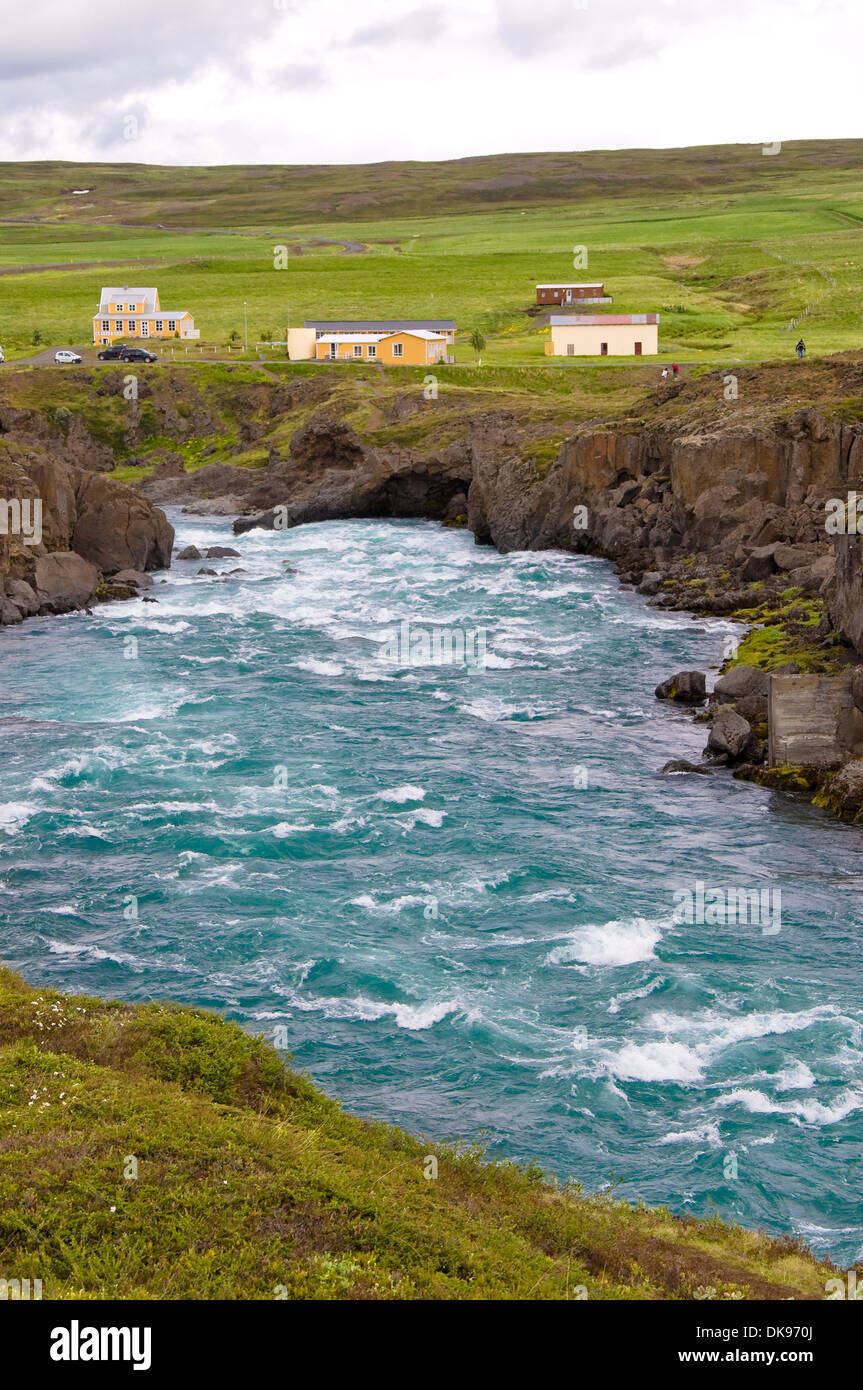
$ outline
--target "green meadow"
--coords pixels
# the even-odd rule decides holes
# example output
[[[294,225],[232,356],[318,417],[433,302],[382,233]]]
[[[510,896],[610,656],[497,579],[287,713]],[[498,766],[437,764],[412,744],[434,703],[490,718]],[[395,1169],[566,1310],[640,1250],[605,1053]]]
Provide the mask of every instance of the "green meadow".
[[[823,1300],[834,1267],[819,1263],[798,1243],[710,1220],[683,1219],[548,1181],[536,1167],[486,1161],[483,1150],[414,1139],[399,1129],[347,1115],[264,1040],[213,1014],[162,1004],[136,1005],[31,988],[18,976],[0,968],[0,1086],[5,1134],[0,1148],[0,1240],[5,1278],[41,1278],[44,1299],[467,1300]]]
[[[438,164],[296,169],[149,169],[144,166],[0,165],[0,342],[8,359],[29,355],[37,332],[45,345],[90,343],[90,322],[102,283],[157,284],[163,306],[192,310],[204,344],[221,349],[244,330],[245,303],[250,349],[309,317],[453,317],[458,322],[457,362],[473,362],[470,333],[484,334],[484,365],[544,365],[548,329],[531,313],[536,281],[600,279],[614,299],[605,312],[660,312],[660,357],[716,364],[789,358],[801,334],[813,356],[863,347],[863,257],[863,188],[860,141],[785,145],[777,156],[763,156],[759,147],[496,157]],[[280,247],[287,247],[287,268],[276,268]],[[563,369],[577,371],[589,362],[578,358]],[[73,198],[69,188],[92,188],[92,193]],[[605,360],[605,371],[625,363]]]

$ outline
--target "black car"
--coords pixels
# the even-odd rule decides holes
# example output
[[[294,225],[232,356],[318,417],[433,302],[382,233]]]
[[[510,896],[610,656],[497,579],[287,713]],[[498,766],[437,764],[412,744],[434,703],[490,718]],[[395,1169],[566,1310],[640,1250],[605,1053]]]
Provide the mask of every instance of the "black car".
[[[151,363],[157,361],[157,355],[141,348],[126,348],[122,354],[122,360],[126,362],[147,362]]]
[[[126,352],[129,350],[126,345],[120,344],[114,344],[97,353],[99,360],[122,360]]]

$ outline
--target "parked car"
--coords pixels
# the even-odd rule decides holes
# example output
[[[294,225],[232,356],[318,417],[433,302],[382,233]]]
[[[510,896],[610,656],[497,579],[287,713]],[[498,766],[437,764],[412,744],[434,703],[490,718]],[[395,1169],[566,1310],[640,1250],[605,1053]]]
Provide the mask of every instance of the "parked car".
[[[1,363],[5,362],[5,358],[1,347],[0,350],[0,363]]]
[[[154,362],[158,360],[156,354],[141,348],[126,348],[121,356],[121,360],[128,362]]]
[[[122,360],[123,356],[128,349],[126,345],[117,343],[105,348],[98,353],[99,360]]]
[[[61,349],[56,352],[54,359],[57,364],[78,364],[82,362],[82,357],[71,350]]]

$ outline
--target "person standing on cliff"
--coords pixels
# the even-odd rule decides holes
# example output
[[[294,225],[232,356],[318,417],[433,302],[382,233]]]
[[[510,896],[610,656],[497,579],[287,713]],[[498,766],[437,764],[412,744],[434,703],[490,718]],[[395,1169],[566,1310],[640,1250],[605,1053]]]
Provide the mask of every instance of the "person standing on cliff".
[[[801,337],[796,346],[796,352],[798,359],[802,359],[804,356],[806,351],[804,342]]]
[[[679,366],[676,362],[672,364],[672,368],[673,378],[676,380],[679,376]]]
[[[668,369],[665,365],[661,372],[661,380],[663,384],[667,382],[668,376]]]

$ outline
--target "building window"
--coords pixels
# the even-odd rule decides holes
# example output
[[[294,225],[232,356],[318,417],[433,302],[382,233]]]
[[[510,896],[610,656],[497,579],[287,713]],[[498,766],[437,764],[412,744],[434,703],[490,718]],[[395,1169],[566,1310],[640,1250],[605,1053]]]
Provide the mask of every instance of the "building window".
[[[354,358],[361,358],[363,354],[363,348],[362,344],[355,344],[353,347],[353,354]]]
[[[109,331],[110,327],[110,323],[109,320],[102,320],[102,331],[105,332]]]
[[[133,334],[136,330],[136,320],[128,320],[128,332]]]
[[[567,343],[567,355],[574,355],[574,343]]]
[[[161,333],[163,330],[163,320],[156,320],[155,327],[157,333]]]
[[[176,320],[168,320],[168,329],[171,333],[176,330]]]
[[[404,345],[401,343],[394,343],[392,349],[393,357],[403,357],[404,353]]]
[[[554,289],[553,294],[553,296],[556,300],[559,296],[559,291]]]
[[[377,348],[376,344],[369,344],[367,354],[369,358],[376,358],[377,354]]]
[[[122,320],[117,319],[115,322],[115,332],[122,332]]]
[[[117,303],[115,307],[116,312],[123,312],[124,308],[124,303]]]

